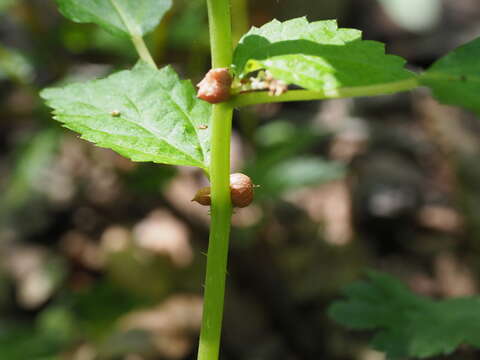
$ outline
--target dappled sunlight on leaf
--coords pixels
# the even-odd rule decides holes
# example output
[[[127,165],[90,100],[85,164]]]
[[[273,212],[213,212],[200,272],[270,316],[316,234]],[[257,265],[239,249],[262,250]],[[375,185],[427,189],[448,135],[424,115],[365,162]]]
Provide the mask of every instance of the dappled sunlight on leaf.
[[[269,71],[275,79],[282,80],[290,84],[294,84],[310,90],[325,91],[333,91],[338,88],[344,87],[365,86],[402,80],[414,77],[414,74],[404,70],[405,61],[399,57],[391,55],[385,55],[384,45],[374,41],[362,40],[360,31],[353,29],[346,29],[338,28],[335,20],[313,22],[309,23],[304,17],[281,22],[274,20],[258,28],[252,28],[240,41],[234,55],[234,63],[237,76],[242,77],[255,70],[264,69]]]

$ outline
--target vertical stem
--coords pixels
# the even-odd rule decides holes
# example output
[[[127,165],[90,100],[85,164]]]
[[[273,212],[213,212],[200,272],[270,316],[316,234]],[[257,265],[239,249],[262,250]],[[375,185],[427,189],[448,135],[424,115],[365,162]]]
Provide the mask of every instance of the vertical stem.
[[[122,22],[128,30],[132,41],[141,59],[149,64],[156,69],[156,65],[144,41],[138,26],[132,23],[125,9],[115,0],[109,0],[110,3],[115,10]]]
[[[131,38],[137,52],[142,60],[149,64],[156,69],[156,65],[144,41],[142,37],[143,36],[132,35]]]
[[[230,223],[232,210],[229,182],[230,166],[230,147],[231,129],[233,108],[227,103],[213,105],[211,143],[211,161],[210,172],[212,205],[211,206],[211,221],[205,286],[203,316],[198,355],[198,360],[218,360],[223,312]],[[210,30],[210,38],[213,68],[224,67],[230,67],[232,59],[232,46],[230,8],[230,0],[207,0]]]
[[[212,202],[211,211],[211,221],[205,286],[203,316],[198,355],[198,360],[218,360],[223,313],[228,248],[230,228],[231,206],[229,184],[229,157],[232,108],[225,105],[215,105],[213,112],[212,145],[212,164],[210,173]]]
[[[226,67],[230,66],[232,61],[232,36],[230,10],[230,0],[207,0],[210,32],[210,40],[212,59],[212,68]]]
[[[232,20],[232,35],[234,43],[238,43],[241,37],[248,31],[249,27],[249,17],[248,4],[248,0],[232,0],[232,12],[236,15]]]

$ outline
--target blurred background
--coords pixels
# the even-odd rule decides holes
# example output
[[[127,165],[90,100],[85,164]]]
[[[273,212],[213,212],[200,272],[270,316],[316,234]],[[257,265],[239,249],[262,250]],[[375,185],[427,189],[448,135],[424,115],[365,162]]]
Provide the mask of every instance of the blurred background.
[[[233,221],[222,351],[224,360],[383,360],[383,355],[368,348],[369,334],[346,331],[326,317],[326,307],[340,296],[342,288],[373,268],[395,274],[416,293],[438,298],[465,296],[477,293],[480,274],[480,121],[467,111],[438,105],[424,88],[413,92],[381,97],[267,105],[243,109],[235,115],[232,168],[249,174],[259,186],[253,206],[236,211]],[[198,188],[206,185],[206,178],[196,169],[134,163],[112,152],[91,145],[53,121],[37,92],[47,86],[99,77],[132,66],[137,57],[131,44],[106,33],[96,26],[74,24],[59,15],[53,0],[0,0],[0,360],[194,360],[201,317],[202,293],[209,220],[208,209],[190,201]],[[307,15],[310,21],[337,18],[340,26],[362,29],[365,38],[385,42],[388,52],[405,57],[413,70],[422,69],[453,48],[480,34],[480,8],[477,0],[264,0],[260,1],[232,0],[235,39],[253,25],[259,26],[275,17],[281,20]],[[159,66],[170,62],[181,75],[198,81],[209,68],[208,34],[204,0],[175,0],[173,8],[147,42]],[[479,359],[480,353],[464,347],[447,359]]]

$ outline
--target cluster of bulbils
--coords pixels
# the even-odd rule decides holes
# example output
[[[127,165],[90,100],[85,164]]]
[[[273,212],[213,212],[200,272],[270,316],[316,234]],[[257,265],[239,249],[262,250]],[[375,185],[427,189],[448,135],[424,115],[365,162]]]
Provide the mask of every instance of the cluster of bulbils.
[[[227,101],[230,97],[232,81],[232,77],[228,68],[219,68],[215,69],[211,69],[197,86],[198,88],[197,97],[210,103],[215,104]],[[230,190],[232,205],[235,207],[242,208],[247,206],[253,201],[254,191],[254,186],[251,180],[247,175],[240,173],[235,173],[230,175]],[[211,187],[204,187],[198,191],[192,200],[202,205],[207,206],[211,205]]]
[[[268,90],[269,96],[279,96],[283,94],[288,90],[288,86],[284,81],[276,79],[273,76],[268,70],[261,70],[254,72],[255,76],[248,76],[234,82],[231,74],[229,68],[218,68],[211,69],[197,85],[198,89],[197,97],[210,103],[215,104],[228,101],[231,95],[232,88],[239,93],[263,90]]]

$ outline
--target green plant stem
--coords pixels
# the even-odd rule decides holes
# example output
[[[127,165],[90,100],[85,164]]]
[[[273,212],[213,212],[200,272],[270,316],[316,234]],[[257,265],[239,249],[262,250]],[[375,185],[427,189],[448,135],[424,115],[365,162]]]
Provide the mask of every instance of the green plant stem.
[[[248,4],[248,0],[232,0],[232,13],[236,15],[232,18],[232,36],[234,43],[238,43],[241,37],[247,32],[249,27]]]
[[[203,316],[198,355],[198,360],[218,360],[223,313],[226,273],[231,214],[232,212],[229,184],[229,163],[232,108],[223,104],[214,106],[212,133],[212,164],[210,172],[212,205],[211,210],[211,222],[207,262],[205,285]]]
[[[232,46],[232,36],[230,10],[230,0],[207,0],[210,32],[210,42],[212,58],[212,68],[229,67],[232,62],[232,55],[233,51]]]
[[[266,103],[315,100],[352,97],[371,96],[394,93],[412,90],[420,85],[416,77],[395,82],[368,86],[348,87],[335,89],[328,91],[296,90],[290,90],[279,96],[271,96],[267,91],[242,93],[235,96],[230,100],[230,104],[234,107],[240,107]]]
[[[229,237],[232,208],[230,197],[229,177],[230,171],[230,144],[233,108],[227,103],[213,105],[212,116],[210,182],[211,180],[211,222],[207,262],[204,299],[203,316],[197,360],[217,360],[219,355],[224,299]],[[232,60],[232,47],[230,5],[229,0],[207,0],[210,31],[210,38],[213,68],[230,67]]]
[[[156,65],[142,37],[142,36],[133,35],[132,34],[131,39],[135,47],[137,52],[142,60],[154,67],[156,68]]]
[[[144,41],[140,31],[135,25],[130,22],[128,17],[126,16],[125,11],[116,0],[109,0],[111,4],[119,16],[122,22],[127,28],[135,48],[141,59],[155,68],[157,67]]]

